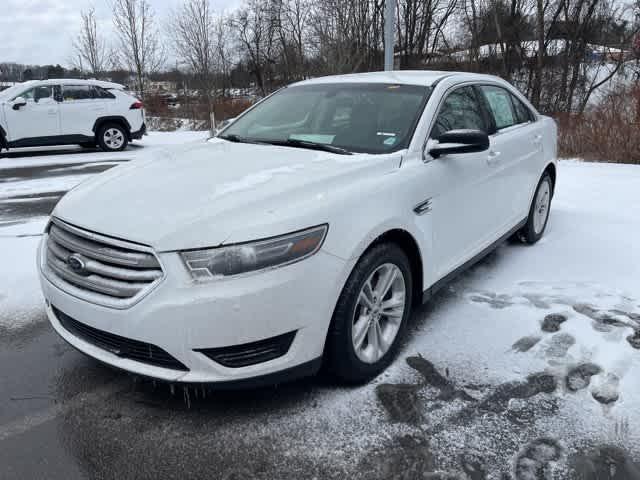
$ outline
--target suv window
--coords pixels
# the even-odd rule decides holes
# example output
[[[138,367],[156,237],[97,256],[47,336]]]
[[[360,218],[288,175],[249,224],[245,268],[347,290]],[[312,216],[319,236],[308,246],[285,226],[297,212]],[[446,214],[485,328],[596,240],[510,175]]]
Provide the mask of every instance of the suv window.
[[[115,95],[107,90],[101,87],[95,86],[93,86],[94,96],[95,98],[108,99],[115,99]]]
[[[37,103],[38,102],[43,99],[54,99],[53,86],[38,86],[24,92],[21,96],[27,100],[31,100]]]
[[[512,96],[508,91],[502,88],[493,86],[480,86],[481,89],[487,101],[491,113],[494,119],[496,129],[498,130],[509,127],[520,122],[518,122],[511,98]]]
[[[66,102],[70,102],[82,100],[90,100],[94,98],[93,92],[91,86],[87,85],[63,85],[63,100]]]
[[[487,127],[481,105],[475,91],[474,86],[460,87],[447,96],[442,105],[431,132],[431,138],[436,139],[445,132],[458,129],[475,129],[487,132]]]

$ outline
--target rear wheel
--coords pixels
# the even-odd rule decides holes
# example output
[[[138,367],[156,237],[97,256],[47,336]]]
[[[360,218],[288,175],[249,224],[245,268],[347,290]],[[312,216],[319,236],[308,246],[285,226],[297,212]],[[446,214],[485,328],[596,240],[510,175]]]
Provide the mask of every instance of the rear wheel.
[[[99,128],[97,136],[97,142],[101,149],[105,151],[120,151],[125,149],[128,143],[128,136],[126,130],[120,125],[116,123],[107,123]]]
[[[530,209],[526,224],[517,234],[519,239],[524,243],[533,244],[537,242],[543,235],[548,221],[553,190],[553,182],[549,174],[545,172],[542,177],[537,187]]]
[[[360,383],[372,379],[384,370],[396,355],[405,325],[410,314],[412,294],[412,280],[409,260],[401,248],[391,242],[372,247],[358,262],[346,283],[338,301],[332,320],[326,346],[325,357],[328,371],[339,379],[351,383]]]

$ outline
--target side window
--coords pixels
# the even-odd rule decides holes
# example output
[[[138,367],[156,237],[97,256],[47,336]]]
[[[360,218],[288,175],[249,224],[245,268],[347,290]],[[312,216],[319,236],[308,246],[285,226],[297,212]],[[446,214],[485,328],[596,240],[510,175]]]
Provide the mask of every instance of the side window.
[[[92,87],[88,85],[64,85],[62,90],[63,94],[63,98],[64,102],[73,102],[83,100],[90,100],[94,98]]]
[[[513,95],[511,95],[511,99],[516,112],[517,119],[518,123],[526,123],[535,120],[535,116],[523,102]]]
[[[93,86],[93,89],[95,98],[106,99],[113,99],[116,97],[112,93],[105,89],[101,87],[95,86]]]
[[[451,130],[464,129],[474,129],[487,131],[487,127],[481,106],[473,87],[469,86],[456,89],[447,96],[442,105],[431,132],[430,138],[437,139],[442,134]]]
[[[486,99],[492,115],[495,121],[495,125],[497,130],[503,129],[519,123],[516,116],[511,99],[511,94],[506,90],[502,88],[493,86],[481,86],[481,89]]]
[[[53,86],[39,86],[28,90],[21,95],[24,98],[28,101],[32,101],[36,103],[42,100],[54,100],[53,90]]]

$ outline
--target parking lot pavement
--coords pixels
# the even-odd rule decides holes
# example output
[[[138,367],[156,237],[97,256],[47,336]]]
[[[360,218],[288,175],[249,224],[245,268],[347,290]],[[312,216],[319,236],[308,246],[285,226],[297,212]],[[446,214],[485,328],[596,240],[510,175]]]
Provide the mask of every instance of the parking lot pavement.
[[[181,142],[180,134],[146,138],[142,147],[114,156],[98,152],[57,151],[0,159],[0,344],[0,479],[187,479],[426,478],[493,479],[640,479],[640,385],[640,352],[631,340],[640,330],[640,294],[637,290],[640,261],[635,212],[640,211],[640,200],[633,192],[640,175],[640,168],[561,162],[559,185],[546,237],[537,246],[504,245],[414,314],[403,350],[390,369],[369,385],[348,388],[334,384],[325,376],[257,390],[221,392],[206,386],[181,387],[142,379],[105,367],[73,350],[52,331],[46,320],[37,283],[34,257],[41,230],[58,197],[81,180],[165,144]]]

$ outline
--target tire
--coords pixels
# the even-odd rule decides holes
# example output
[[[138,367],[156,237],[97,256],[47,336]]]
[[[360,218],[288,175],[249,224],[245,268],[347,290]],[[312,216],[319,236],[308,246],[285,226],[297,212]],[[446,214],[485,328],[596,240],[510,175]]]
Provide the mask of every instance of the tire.
[[[384,370],[396,356],[411,311],[412,299],[412,280],[410,264],[407,256],[400,247],[392,243],[383,243],[373,247],[363,255],[354,268],[341,292],[331,322],[325,348],[325,368],[328,373],[342,382],[351,383],[362,383],[371,380]],[[360,297],[367,282],[373,287],[374,298],[378,307],[370,310],[364,307]],[[389,272],[395,272],[396,278],[383,298],[377,300],[377,294],[383,290],[379,280]],[[384,310],[380,311],[379,306],[396,304],[399,300],[404,285],[404,304],[400,314],[399,307],[393,308],[388,307],[386,311],[393,313],[393,317],[384,315]],[[360,348],[356,347],[357,340],[352,337],[357,323],[374,326],[360,328],[360,332],[367,331],[365,335],[360,336]],[[380,334],[383,339],[382,348],[377,351],[371,341],[372,328],[374,340]],[[382,351],[386,343],[386,351]],[[375,330],[375,325],[381,326]]]
[[[553,193],[554,184],[549,173],[545,172],[539,182],[531,204],[526,224],[523,227],[517,234],[518,239],[523,243],[532,244],[536,243],[543,235],[547,225]],[[544,207],[544,210],[539,210]]]
[[[98,146],[104,151],[112,152],[124,150],[128,144],[128,133],[124,127],[117,123],[106,123],[98,129],[97,140]]]

